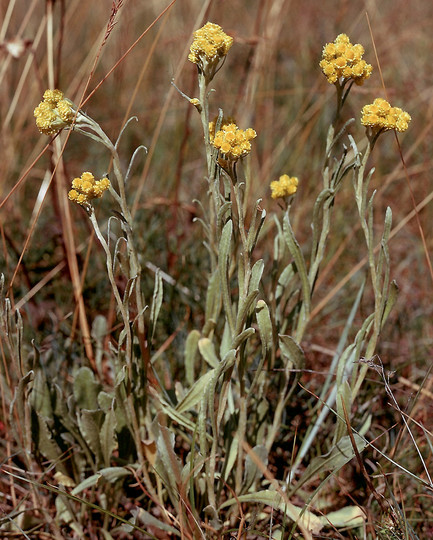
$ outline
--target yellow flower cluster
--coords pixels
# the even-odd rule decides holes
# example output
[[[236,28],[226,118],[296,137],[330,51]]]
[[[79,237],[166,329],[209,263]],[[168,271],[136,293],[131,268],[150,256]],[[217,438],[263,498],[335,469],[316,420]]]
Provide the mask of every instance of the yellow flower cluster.
[[[40,132],[47,135],[53,135],[62,129],[71,125],[76,111],[74,111],[72,102],[64,98],[62,92],[57,89],[52,90],[48,89],[44,93],[42,102],[35,108],[34,113],[36,120],[36,124]]]
[[[297,177],[290,177],[285,173],[284,175],[280,176],[278,181],[273,181],[270,185],[272,193],[271,195],[273,199],[284,198],[292,195],[296,193],[299,181]]]
[[[235,123],[230,123],[221,126],[221,129],[214,135],[212,142],[213,146],[219,150],[225,160],[235,161],[246,156],[251,150],[251,145],[250,141],[256,137],[257,135],[254,129],[250,128],[245,130],[239,129]]]
[[[192,62],[200,65],[204,61],[211,62],[215,60],[218,60],[226,56],[233,43],[233,39],[225,33],[219,25],[208,22],[201,28],[194,32],[194,39],[191,45],[188,59]]]
[[[218,121],[218,116],[216,116],[213,120],[209,122],[209,133],[210,141],[213,142],[215,135],[216,125]],[[225,129],[228,125],[232,124],[236,124],[236,123],[235,119],[231,116],[226,117],[224,116],[221,121],[221,129]]]
[[[372,66],[362,59],[364,53],[364,49],[362,45],[358,44],[353,45],[346,34],[339,34],[333,43],[328,43],[323,47],[322,59],[319,64],[329,83],[334,84],[341,79],[347,80],[351,79],[358,85],[362,85],[367,78],[369,78],[372,72]]]
[[[372,104],[366,105],[363,108],[361,112],[361,123],[365,126],[370,127],[375,131],[383,131],[395,129],[399,132],[403,132],[407,130],[411,117],[409,114],[398,107],[393,107],[384,99],[380,98],[376,98]]]
[[[89,172],[84,172],[80,178],[75,178],[72,182],[72,188],[68,194],[68,198],[72,201],[74,201],[81,205],[85,205],[89,203],[89,201],[95,198],[100,198],[104,192],[109,188],[110,184],[109,180],[106,177],[95,181],[93,174]]]

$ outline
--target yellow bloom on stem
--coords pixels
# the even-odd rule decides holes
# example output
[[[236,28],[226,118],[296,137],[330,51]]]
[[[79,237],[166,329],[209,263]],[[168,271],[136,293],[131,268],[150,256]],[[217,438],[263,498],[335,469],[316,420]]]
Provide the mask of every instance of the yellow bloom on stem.
[[[343,81],[352,80],[358,85],[362,85],[367,78],[369,78],[372,72],[372,66],[362,59],[364,53],[364,49],[362,45],[358,44],[353,45],[346,34],[340,34],[333,43],[329,43],[324,46],[322,55],[322,59],[319,64],[329,83],[335,84],[342,79]]]
[[[361,123],[365,126],[369,128],[375,133],[395,129],[399,132],[403,132],[407,130],[411,119],[410,115],[398,107],[393,107],[384,99],[380,98],[376,98],[372,104],[366,105],[363,108],[361,112]]]
[[[233,43],[233,38],[224,33],[222,29],[219,25],[208,22],[202,27],[194,32],[194,39],[191,45],[188,59],[197,65],[200,71],[204,74],[209,82],[216,73],[219,62],[226,56]]]
[[[297,177],[289,177],[286,173],[285,175],[280,176],[278,181],[271,182],[270,186],[272,191],[271,195],[273,199],[284,198],[292,195],[296,193],[299,181]]]
[[[103,194],[110,186],[109,180],[105,177],[100,180],[96,180],[91,172],[84,172],[81,177],[73,179],[72,184],[72,188],[68,194],[68,198],[72,201],[85,206],[89,204],[92,199],[96,198],[100,198]]]
[[[256,137],[257,135],[254,129],[250,128],[246,130],[241,129],[234,123],[227,124],[222,124],[220,130],[212,138],[212,130],[211,133],[211,141],[214,147],[220,151],[224,160],[235,161],[246,156],[251,150],[251,145],[250,141]]]
[[[34,110],[34,116],[36,120],[36,124],[40,132],[47,135],[54,135],[62,129],[71,126],[76,112],[73,103],[69,100],[63,97],[63,92],[57,89],[49,89],[44,92],[43,100]]]
[[[214,139],[215,135],[216,125],[218,121],[218,116],[216,116],[213,120],[209,122],[209,134],[211,143]],[[236,123],[234,118],[230,116],[226,117],[224,116],[221,121],[221,129],[230,125],[231,124],[236,125]]]

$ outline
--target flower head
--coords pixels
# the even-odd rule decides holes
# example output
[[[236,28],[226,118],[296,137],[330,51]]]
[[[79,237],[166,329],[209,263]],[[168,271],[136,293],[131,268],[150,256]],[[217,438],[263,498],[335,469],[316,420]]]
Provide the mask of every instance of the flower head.
[[[250,141],[256,137],[257,135],[254,129],[250,128],[243,130],[239,128],[235,123],[229,123],[227,124],[222,124],[221,128],[212,138],[212,131],[211,134],[211,139],[213,146],[219,150],[224,160],[231,161],[236,161],[250,153],[251,149],[251,145]]]
[[[289,177],[286,173],[285,175],[280,176],[278,181],[273,181],[270,185],[272,193],[271,195],[273,199],[284,198],[288,197],[296,193],[299,181],[297,177]]]
[[[213,120],[209,122],[209,133],[210,141],[213,142],[215,136],[215,132],[218,121],[218,116],[216,116]],[[236,123],[235,119],[231,116],[227,116],[229,117],[224,116],[221,121],[221,125],[220,129],[222,130],[230,124],[236,124]]]
[[[36,124],[40,132],[47,135],[54,135],[62,129],[71,126],[76,112],[76,109],[71,101],[63,97],[63,92],[57,89],[52,90],[48,89],[44,93],[42,102],[35,108],[34,113],[36,120]]]
[[[323,47],[322,59],[319,64],[329,83],[334,84],[341,80],[346,81],[351,79],[358,85],[362,85],[367,78],[369,78],[372,72],[372,66],[362,59],[364,53],[364,49],[362,45],[358,44],[353,45],[346,34],[339,34],[333,43],[328,43]]]
[[[380,98],[376,98],[372,104],[366,105],[363,108],[361,112],[361,123],[365,126],[369,127],[375,133],[395,129],[399,132],[403,132],[407,130],[411,118],[409,114],[398,107],[393,107],[384,99]]]
[[[68,194],[68,198],[72,201],[74,201],[81,205],[86,206],[93,199],[102,197],[103,193],[110,187],[110,181],[105,177],[100,180],[96,180],[91,172],[83,172],[80,178],[75,178],[72,182],[72,188]]]
[[[188,58],[191,62],[195,63],[204,74],[208,81],[212,79],[216,72],[219,63],[227,54],[233,43],[233,39],[225,33],[219,25],[208,22],[203,27],[194,32],[194,39],[191,45]]]

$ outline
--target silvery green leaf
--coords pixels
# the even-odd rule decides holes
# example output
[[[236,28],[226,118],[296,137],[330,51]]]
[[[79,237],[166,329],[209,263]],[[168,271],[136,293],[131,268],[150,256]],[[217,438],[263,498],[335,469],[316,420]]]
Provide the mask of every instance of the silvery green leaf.
[[[228,478],[237,460],[238,450],[238,435],[235,433],[230,443],[230,447],[228,452],[226,455],[226,459],[224,463],[223,475],[223,479],[227,481]]]
[[[100,430],[100,444],[104,466],[108,467],[110,464],[111,457],[113,452],[117,446],[117,442],[115,434],[116,429],[117,425],[116,416],[112,408],[107,412],[106,412],[104,420]]]
[[[347,380],[343,380],[341,384],[338,385],[337,392],[336,400],[337,414],[337,424],[333,440],[333,444],[336,444],[344,435],[347,431],[347,426],[345,420],[345,409],[349,415],[351,408],[351,389],[349,384]]]
[[[258,225],[256,225],[256,218],[258,214],[258,203],[262,201],[260,200],[256,202],[256,207],[253,213],[253,220],[250,227],[249,232],[248,230],[247,245],[248,253],[252,253],[257,243],[259,236],[261,230],[265,221],[267,213],[265,209],[262,209],[260,213],[260,221]]]
[[[58,462],[58,469],[66,473],[66,471],[61,462],[61,456],[62,452],[57,443],[53,440],[51,431],[49,429],[45,418],[43,418],[40,414],[36,412],[36,418],[37,422],[32,422],[32,438],[36,448],[38,449],[45,458],[54,462]]]
[[[225,225],[222,232],[220,241],[219,246],[218,258],[220,266],[220,274],[225,276],[228,275],[228,267],[230,251],[232,237],[233,227],[233,223],[230,219]]]
[[[203,338],[199,340],[198,345],[201,354],[205,360],[211,367],[216,368],[218,367],[220,362],[215,352],[214,346],[211,340],[207,338]]]
[[[305,508],[298,507],[292,504],[276,491],[268,490],[263,490],[257,492],[241,495],[223,502],[219,508],[220,510],[224,508],[244,502],[263,504],[280,510],[285,515],[289,517],[292,521],[297,522],[302,529],[318,534],[323,527],[318,516],[317,516]]]
[[[104,419],[104,413],[100,410],[88,410],[84,409],[78,417],[78,422],[81,434],[91,450],[94,454],[98,462],[102,462],[102,452],[99,433]]]
[[[227,319],[224,324],[223,334],[222,337],[221,342],[220,349],[219,353],[221,358],[231,349],[232,343],[232,338],[229,326]]]
[[[259,293],[258,289],[251,291],[243,301],[240,306],[239,311],[237,315],[237,319],[236,324],[237,329],[241,330],[246,322],[248,316],[252,307],[253,307],[255,301]]]
[[[28,407],[27,402],[28,398],[27,391],[27,386],[32,382],[34,375],[34,371],[29,371],[26,375],[19,380],[18,385],[15,390],[14,397],[10,404],[9,410],[10,418],[15,418],[14,411],[14,406],[17,412],[19,425],[21,429],[26,433],[27,422],[27,418],[26,409]],[[30,443],[29,439],[26,443],[30,449]],[[16,440],[21,440],[17,434]],[[15,429],[13,425],[13,429]]]
[[[265,351],[271,351],[273,346],[273,338],[272,323],[268,306],[263,300],[259,300],[256,305],[256,316],[260,334],[262,345]]]
[[[248,340],[251,336],[255,334],[255,329],[250,327],[246,329],[237,336],[233,341],[232,347],[235,349],[239,348],[242,343]]]
[[[256,480],[260,479],[263,475],[262,471],[255,462],[252,458],[250,453],[248,453],[245,459],[244,480],[243,479],[242,491],[244,492],[248,490],[253,484]],[[263,466],[266,468],[268,463],[268,452],[265,445],[258,445],[251,449],[254,453],[256,458],[259,459]]]
[[[91,335],[95,342],[101,345],[103,344],[103,341],[107,335],[108,331],[107,321],[105,317],[101,315],[97,315],[94,320],[92,326]]]
[[[356,528],[365,526],[366,519],[365,512],[360,507],[354,506],[347,506],[335,511],[331,512],[325,515],[319,516],[320,519],[324,527],[347,528]]]
[[[147,526],[158,529],[162,531],[168,532],[177,536],[181,536],[181,533],[177,529],[173,527],[168,524],[161,521],[151,514],[145,510],[141,508],[136,508],[131,511],[131,513],[138,521]]]
[[[284,293],[288,293],[292,292],[292,288],[288,289],[296,274],[294,268],[294,263],[291,263],[284,268],[283,272],[279,276],[277,285],[275,295],[276,300],[279,301],[284,294]]]
[[[113,395],[104,391],[101,391],[98,395],[98,404],[101,409],[106,413],[113,407],[114,397]]]
[[[226,219],[226,217],[230,214],[230,210],[232,205],[232,201],[226,201],[220,208],[217,215],[217,229],[218,231],[222,229],[222,224]]]
[[[302,476],[296,485],[296,491],[307,482],[313,479],[317,479],[320,475],[326,472],[333,473],[337,471],[352,459],[355,455],[349,435],[345,435],[328,453],[317,457],[312,460],[309,465],[303,473]],[[356,433],[353,434],[358,452],[362,452],[367,445],[364,439]]]
[[[208,283],[206,298],[206,302],[205,317],[206,321],[213,320],[217,319],[220,312],[222,303],[221,299],[221,295],[220,276],[218,268],[214,272],[210,277]]]
[[[85,490],[95,486],[103,479],[109,483],[114,483],[119,480],[127,476],[132,476],[132,471],[127,469],[123,467],[109,467],[100,470],[97,474],[92,475],[84,480],[71,491],[71,494],[75,496]]]
[[[166,427],[159,424],[159,433],[156,440],[157,446],[157,460],[155,466],[155,470],[161,475],[164,480],[165,486],[168,489],[173,502],[177,501],[179,496],[177,485],[180,481],[181,477],[181,468],[179,460],[174,451],[175,434]]]
[[[153,339],[155,330],[156,324],[162,304],[163,298],[163,281],[161,275],[159,267],[155,274],[155,281],[150,314],[151,332],[151,339]]]
[[[279,344],[282,355],[289,361],[290,365],[297,369],[302,369],[305,364],[305,357],[304,353],[302,349],[291,336],[285,335],[279,335]]]
[[[310,293],[311,295],[306,264],[302,252],[291,227],[288,214],[286,213],[284,217],[283,228],[283,234],[290,252],[294,260],[298,274],[301,280],[302,296],[305,312],[307,315],[310,311],[310,306],[311,302]]]
[[[76,374],[73,386],[73,392],[77,405],[81,409],[85,409],[94,410],[98,408],[98,402],[97,400],[99,392],[102,390],[102,386],[97,382],[91,369],[87,367],[81,367]]]
[[[326,188],[320,193],[317,198],[314,206],[312,226],[313,235],[312,242],[312,251],[313,255],[316,253],[318,241],[319,241],[320,231],[322,227],[322,215],[325,210],[324,209],[327,202],[334,197],[335,193],[333,189]]]
[[[39,369],[35,371],[32,389],[30,396],[30,402],[33,408],[41,414],[42,416],[52,418],[53,416],[52,402],[51,393],[46,380],[43,370]]]
[[[231,299],[229,278],[230,260],[230,250],[232,241],[233,225],[232,221],[230,219],[225,225],[222,232],[219,244],[218,261],[218,266],[220,278],[220,284],[224,308],[226,317],[229,323],[231,332],[234,333],[235,324],[234,319],[233,308]]]
[[[399,290],[398,286],[395,280],[393,280],[390,284],[389,290],[388,297],[386,300],[385,308],[383,314],[382,321],[382,325],[385,323],[393,307],[394,306],[398,296]]]
[[[182,400],[177,404],[176,409],[177,412],[182,413],[193,408],[198,403],[199,403],[208,384],[215,372],[215,369],[211,369],[198,379],[193,385]]]
[[[186,379],[187,383],[191,386],[194,381],[194,367],[197,356],[198,348],[198,342],[201,336],[199,331],[193,329],[188,335],[185,345],[185,352],[184,356],[185,360],[185,371]]]
[[[263,259],[259,259],[253,266],[251,270],[251,275],[248,289],[248,293],[254,290],[259,289],[260,282],[263,274],[264,267],[264,263]]]

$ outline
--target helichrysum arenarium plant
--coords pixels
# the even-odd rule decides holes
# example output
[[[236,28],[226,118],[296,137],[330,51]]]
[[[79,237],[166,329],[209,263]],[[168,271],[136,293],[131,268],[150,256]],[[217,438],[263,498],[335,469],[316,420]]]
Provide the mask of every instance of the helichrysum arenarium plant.
[[[306,539],[328,527],[363,528],[365,519],[357,507],[347,506],[325,516],[316,510],[312,495],[321,497],[331,476],[365,448],[370,416],[365,416],[356,431],[350,428],[354,405],[369,366],[361,361],[374,357],[380,333],[396,298],[396,285],[391,281],[387,243],[391,226],[391,210],[387,209],[378,253],[373,228],[373,196],[368,192],[372,171],[367,171],[367,160],[378,136],[386,130],[406,131],[410,121],[409,114],[379,98],[364,107],[356,127],[365,126],[368,143],[363,155],[347,129],[354,122],[350,119],[337,131],[352,84],[362,85],[370,76],[373,68],[363,59],[364,49],[343,34],[324,47],[320,67],[327,79],[336,88],[337,102],[335,118],[328,131],[321,184],[312,214],[312,237],[308,249],[298,243],[291,219],[302,177],[285,174],[263,186],[263,199],[277,199],[277,212],[269,219],[261,198],[251,205],[245,194],[250,179],[244,166],[260,137],[252,127],[239,127],[234,118],[225,117],[222,108],[211,121],[211,85],[234,42],[218,25],[209,22],[195,32],[188,59],[197,66],[198,97],[185,97],[200,115],[206,160],[207,196],[200,203],[200,219],[208,255],[208,284],[198,327],[189,329],[182,351],[175,351],[184,366],[184,378],[177,382],[175,395],[165,387],[160,355],[153,343],[157,318],[164,306],[161,275],[156,273],[153,296],[148,307],[141,288],[142,273],[127,185],[129,170],[123,172],[116,142],[112,142],[98,123],[57,90],[48,90],[34,113],[38,129],[48,137],[70,128],[107,148],[114,167],[111,176],[85,171],[71,181],[68,197],[89,220],[105,253],[107,274],[121,323],[108,348],[102,353],[107,326],[103,316],[94,321],[92,335],[100,351],[94,372],[83,365],[75,371],[70,395],[47,377],[36,349],[33,370],[25,370],[13,405],[26,427],[25,449],[53,462],[58,482],[69,489],[57,491],[57,523],[84,536],[87,518],[75,508],[77,497],[90,498],[103,517],[101,528],[105,537],[133,528],[192,538],[221,538],[230,533],[242,534],[247,514],[258,534],[289,539],[297,527]],[[353,328],[365,286],[360,287],[321,392],[309,411],[313,419],[300,438],[300,446],[283,475],[272,475],[267,467],[275,448],[282,449],[288,433],[289,402],[297,399],[299,379],[307,361],[302,344],[308,330],[321,263],[325,257],[338,191],[352,189],[365,242],[374,306],[354,333]],[[16,329],[17,343],[9,338],[10,349],[19,359],[21,322],[12,321],[8,299],[2,296],[2,322],[5,335]],[[336,416],[326,455],[316,455],[314,442],[330,413]],[[269,269],[257,246],[266,221],[274,220],[275,238],[265,248],[273,253]],[[115,209],[112,216],[101,217],[107,204],[96,218],[95,207],[101,197],[110,197]],[[101,372],[102,354],[109,363],[109,378]],[[323,481],[315,492],[306,488],[308,481]],[[116,275],[124,276],[127,286],[121,290]],[[132,485],[140,487],[125,505]],[[129,523],[119,527],[116,515]],[[279,517],[262,509],[272,507]]]

